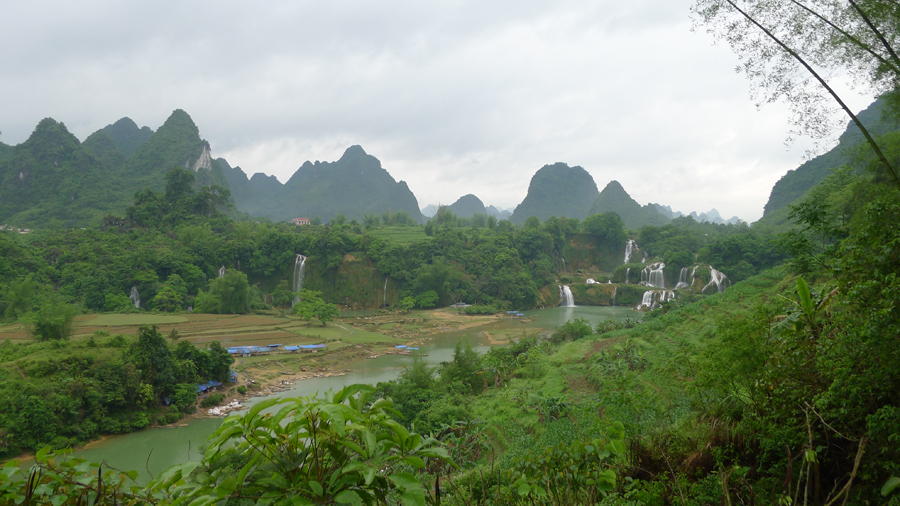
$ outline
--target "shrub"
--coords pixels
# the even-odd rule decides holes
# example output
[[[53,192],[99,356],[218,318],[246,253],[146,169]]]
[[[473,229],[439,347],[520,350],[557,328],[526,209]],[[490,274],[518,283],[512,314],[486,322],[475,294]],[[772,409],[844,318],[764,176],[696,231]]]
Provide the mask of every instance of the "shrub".
[[[241,385],[237,387],[237,392],[242,395],[246,394],[248,391],[247,387],[242,385]]]
[[[201,407],[206,408],[219,405],[224,399],[226,397],[220,393],[215,393],[208,396],[201,401]]]

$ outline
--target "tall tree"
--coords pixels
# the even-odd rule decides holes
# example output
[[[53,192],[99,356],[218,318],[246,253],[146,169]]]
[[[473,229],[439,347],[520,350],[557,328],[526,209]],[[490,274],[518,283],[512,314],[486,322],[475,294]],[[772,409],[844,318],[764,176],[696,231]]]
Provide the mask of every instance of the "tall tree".
[[[894,112],[900,111],[900,58],[898,52],[900,4],[893,0],[698,0],[692,9],[696,22],[704,24],[709,31],[728,42],[741,60],[740,70],[758,84],[756,90],[758,103],[787,99],[792,109],[792,134],[810,135],[821,138],[829,135],[836,127],[833,121],[828,121],[828,113],[835,103],[848,115],[861,132],[893,182],[900,188],[897,165],[884,154],[883,147],[871,134],[835,90],[835,81],[846,75],[876,94],[887,93]]]

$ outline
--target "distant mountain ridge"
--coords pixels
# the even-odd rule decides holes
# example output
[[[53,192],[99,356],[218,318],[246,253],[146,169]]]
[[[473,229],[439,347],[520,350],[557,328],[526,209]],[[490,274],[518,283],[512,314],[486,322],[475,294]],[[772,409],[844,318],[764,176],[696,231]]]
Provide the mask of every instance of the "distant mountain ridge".
[[[530,182],[526,197],[516,208],[511,217],[513,223],[522,223],[532,215],[543,221],[552,216],[583,219],[590,214],[591,205],[599,194],[596,183],[588,172],[580,166],[571,167],[564,163],[560,162],[544,166],[535,173]]]
[[[670,217],[665,216],[658,211],[656,205],[650,204],[641,207],[624,189],[618,181],[613,180],[602,190],[594,201],[590,209],[590,214],[596,214],[614,212],[621,217],[626,228],[635,230],[647,225],[656,226],[664,225],[671,221]]]
[[[417,222],[424,221],[417,200],[404,181],[396,181],[382,166],[378,159],[366,153],[361,146],[355,145],[348,148],[339,160],[332,162],[304,162],[284,185],[272,176],[268,176],[258,173],[248,178],[240,167],[231,168],[224,159],[218,161],[227,168],[224,173],[231,188],[236,207],[254,216],[265,216],[275,221],[286,221],[296,217],[320,218],[326,221],[342,213],[349,219],[361,219],[367,214],[379,215],[389,210],[393,212],[405,211]]]
[[[0,147],[0,224],[30,227],[73,227],[99,223],[103,216],[110,214],[123,215],[126,208],[133,203],[135,192],[148,188],[160,192],[164,191],[166,183],[165,174],[177,165],[194,170],[197,186],[216,184],[227,189],[228,184],[219,165],[212,159],[208,142],[200,138],[199,130],[187,113],[179,109],[174,111],[157,131],[137,126],[130,118],[124,118],[93,133],[82,143],[61,124],[49,117],[41,121],[27,141],[14,147]]]
[[[851,120],[839,139],[838,145],[827,152],[803,163],[797,169],[789,170],[773,187],[764,209],[764,218],[794,202],[830,174],[836,168],[851,162],[853,157],[852,149],[863,140],[862,132]],[[886,103],[880,97],[856,116],[873,135],[880,135],[900,129],[900,124],[895,121],[886,121],[881,117]]]

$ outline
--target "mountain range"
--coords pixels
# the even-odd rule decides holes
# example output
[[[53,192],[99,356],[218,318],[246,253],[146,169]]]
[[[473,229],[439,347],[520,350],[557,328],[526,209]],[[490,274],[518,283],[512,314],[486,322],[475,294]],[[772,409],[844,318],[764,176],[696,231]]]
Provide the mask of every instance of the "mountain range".
[[[240,167],[232,167],[224,158],[213,159],[210,144],[201,138],[199,130],[185,110],[175,110],[156,132],[125,117],[95,132],[81,142],[61,123],[49,117],[41,121],[27,141],[13,147],[0,142],[0,224],[21,227],[74,227],[95,224],[108,214],[122,215],[139,190],[164,191],[166,173],[177,165],[194,171],[197,185],[215,185],[230,190],[236,211],[284,222],[296,217],[319,218],[326,221],[342,213],[348,220],[401,211],[420,224],[438,208],[431,204],[420,211],[418,201],[405,182],[395,180],[376,158],[357,145],[351,146],[335,162],[305,161],[284,185],[273,176],[257,173],[250,176]],[[447,207],[461,218],[483,213],[522,224],[530,215],[546,221],[551,215],[582,219],[594,213],[617,212],[627,228],[638,229],[647,225],[661,225],[685,215],[659,203],[637,204],[617,181],[610,181],[601,192],[586,169],[560,162],[543,166],[532,177],[525,198],[512,212],[485,205],[477,196],[468,193]],[[838,146],[788,172],[773,186],[762,222],[785,223],[788,204],[793,203],[839,166],[854,163],[853,150],[862,136],[852,123],[841,136]],[[875,135],[897,130],[898,124],[882,120],[883,101],[878,100],[857,115]],[[738,217],[725,219],[714,209],[704,213],[690,212],[692,219],[717,223],[738,223]]]

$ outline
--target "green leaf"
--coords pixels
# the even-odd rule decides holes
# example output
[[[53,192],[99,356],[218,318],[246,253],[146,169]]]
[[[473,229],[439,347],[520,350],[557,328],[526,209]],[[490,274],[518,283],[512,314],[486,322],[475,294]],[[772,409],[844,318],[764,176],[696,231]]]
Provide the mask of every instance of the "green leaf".
[[[900,478],[896,477],[890,477],[885,483],[881,490],[881,495],[886,496],[892,492],[900,486]]]
[[[425,467],[425,463],[421,458],[414,456],[408,456],[403,458],[404,462],[418,469],[421,469]]]
[[[323,494],[323,487],[316,481],[309,481],[308,484],[310,488],[316,495],[321,497]]]
[[[278,397],[274,398],[267,399],[258,403],[251,407],[247,414],[245,415],[244,420],[250,420],[256,417],[261,411],[270,407],[276,404],[282,400]]]
[[[336,495],[334,499],[339,504],[350,504],[354,506],[361,506],[362,504],[361,498],[354,491],[344,490]]]
[[[410,473],[397,473],[388,476],[387,478],[399,488],[403,490],[421,490],[421,484],[417,478]]]
[[[424,493],[421,489],[417,490],[408,490],[401,493],[401,504],[405,506],[426,506],[425,498]]]

